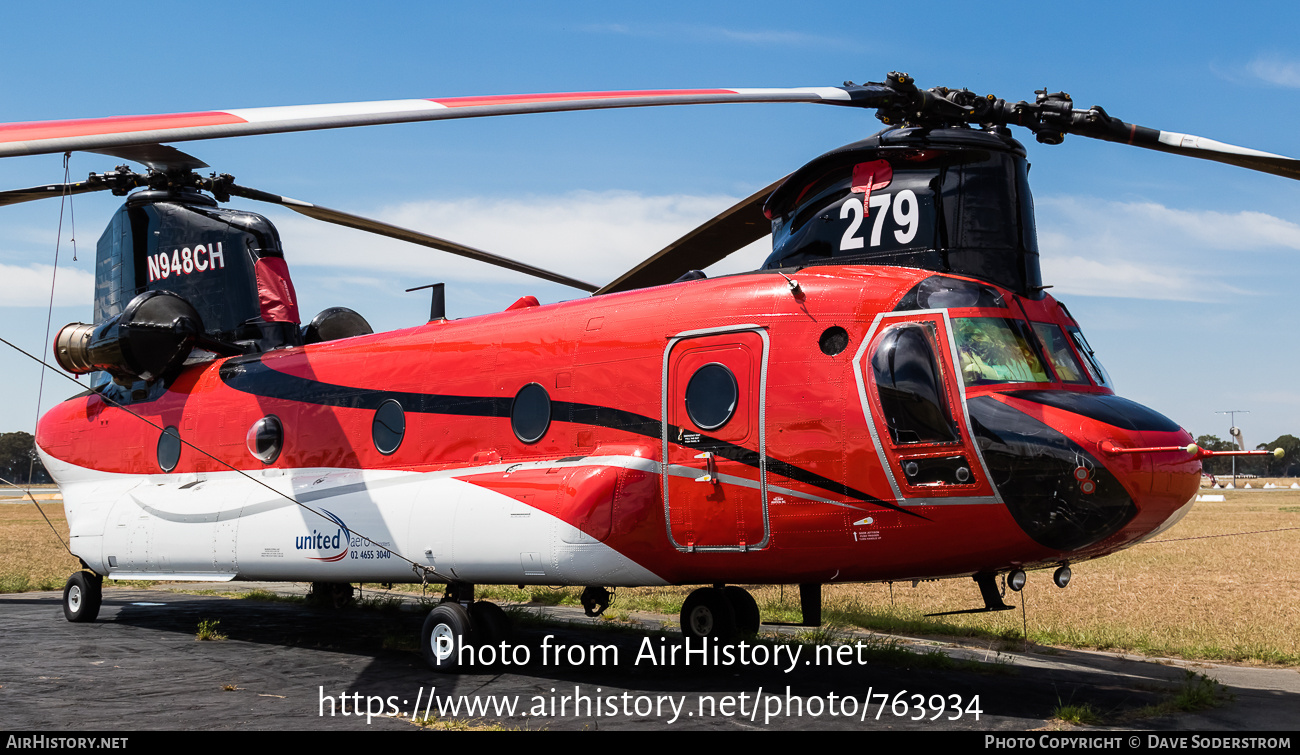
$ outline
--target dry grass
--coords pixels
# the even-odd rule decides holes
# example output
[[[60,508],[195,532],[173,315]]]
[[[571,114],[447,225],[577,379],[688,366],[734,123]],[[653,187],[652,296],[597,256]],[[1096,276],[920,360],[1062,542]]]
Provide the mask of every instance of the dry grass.
[[[1109,557],[1075,564],[1072,585],[1063,591],[1052,585],[1049,571],[1032,573],[1024,593],[1009,596],[1007,603],[1025,603],[1025,618],[1017,611],[940,618],[948,632],[1007,638],[1020,636],[1027,618],[1030,638],[1039,643],[1123,650],[1200,659],[1300,665],[1300,503],[1300,491],[1225,491],[1226,502],[1198,502],[1184,520],[1155,540]],[[980,599],[972,581],[960,580],[894,585],[892,611],[888,585],[853,585],[828,587],[824,593],[828,617],[842,611],[849,622],[887,629],[894,618],[899,629],[926,630],[914,624],[923,614],[977,607]],[[797,592],[786,588],[784,604],[797,605]],[[763,593],[775,588],[755,591],[766,616]],[[1205,536],[1244,532],[1259,533],[1225,537]]]
[[[68,530],[61,503],[42,503],[40,508],[54,525],[58,533],[57,538],[33,503],[0,505],[0,592],[18,592],[28,590],[62,590],[70,574],[80,568],[77,560],[68,554],[58,538],[67,543]]]
[[[1073,564],[1073,583],[1064,591],[1051,584],[1051,571],[1033,572],[1023,594],[1008,593],[1007,602],[1025,610],[926,619],[925,614],[979,607],[978,588],[968,579],[892,585],[881,584],[827,586],[824,590],[825,621],[887,631],[980,637],[996,647],[1021,639],[1027,623],[1030,640],[1041,644],[1132,651],[1152,655],[1238,662],[1300,666],[1300,490],[1259,491],[1225,490],[1226,502],[1198,502],[1179,524],[1155,540],[1102,559]],[[620,589],[615,605],[620,610],[653,610],[673,614],[691,588]],[[798,621],[798,590],[792,586],[751,586],[765,619]],[[1222,537],[1206,537],[1234,533],[1257,533]]]
[[[1103,559],[1073,564],[1074,580],[1065,591],[1053,587],[1049,571],[1031,573],[1026,591],[1008,596],[1009,604],[1024,601],[1030,639],[1041,644],[1124,650],[1162,656],[1300,666],[1300,489],[1269,491],[1225,490],[1226,502],[1198,502],[1184,520],[1156,540]],[[926,619],[924,614],[978,607],[980,598],[973,581],[962,579],[919,584],[897,583],[892,588],[883,584],[827,586],[824,592],[824,619],[842,626],[984,638],[994,647],[1022,637],[1021,610]],[[62,549],[32,504],[0,505],[0,590],[59,589],[77,564]],[[691,588],[619,589],[611,612],[650,611],[674,615]],[[580,589],[489,587],[480,587],[480,597],[512,602],[576,603]],[[764,586],[751,588],[766,620],[799,620],[797,587]],[[43,508],[66,539],[61,506],[46,504]],[[1259,533],[1222,537],[1205,537],[1234,533]]]

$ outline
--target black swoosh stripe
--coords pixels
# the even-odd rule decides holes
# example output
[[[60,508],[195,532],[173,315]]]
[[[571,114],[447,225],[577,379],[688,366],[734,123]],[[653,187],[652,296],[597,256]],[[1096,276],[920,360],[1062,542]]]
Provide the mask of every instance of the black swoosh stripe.
[[[263,363],[258,355],[230,359],[219,368],[220,379],[233,390],[262,397],[317,405],[376,410],[387,400],[398,400],[406,412],[508,418],[514,398],[442,395],[362,388],[330,384],[277,371]],[[663,426],[660,420],[610,407],[573,402],[551,401],[551,420],[614,429],[661,441]],[[921,518],[926,517],[852,488],[844,484],[768,456],[765,468],[774,473],[837,494]],[[758,469],[762,460],[757,451],[702,435],[700,442],[692,447],[710,450],[722,457]],[[669,438],[681,429],[669,425]]]

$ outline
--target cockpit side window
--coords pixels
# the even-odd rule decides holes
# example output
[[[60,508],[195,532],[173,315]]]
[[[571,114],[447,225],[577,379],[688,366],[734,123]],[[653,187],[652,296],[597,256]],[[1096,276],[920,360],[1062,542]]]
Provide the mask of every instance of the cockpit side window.
[[[1025,324],[1019,320],[993,317],[954,318],[954,324],[963,380],[966,386],[1014,382],[1028,382],[1049,383],[1052,379],[1033,345]]]
[[[1050,323],[1034,322],[1032,326],[1042,345],[1047,358],[1061,382],[1088,385],[1089,381],[1071,348],[1070,343],[1060,326]]]
[[[894,327],[883,335],[877,345],[871,362],[883,414],[894,444],[947,443],[961,441],[949,408],[942,382],[942,374],[935,356],[933,326],[923,323],[906,323]]]
[[[1083,356],[1085,365],[1094,382],[1098,385],[1109,388],[1113,387],[1109,376],[1097,358],[1092,348],[1077,326],[1069,326],[1067,329],[1079,352]]]

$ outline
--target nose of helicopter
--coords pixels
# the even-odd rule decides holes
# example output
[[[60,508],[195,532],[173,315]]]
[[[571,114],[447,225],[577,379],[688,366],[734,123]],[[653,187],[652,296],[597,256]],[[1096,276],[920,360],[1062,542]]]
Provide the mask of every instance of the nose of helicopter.
[[[1161,414],[1119,396],[1058,391],[1015,391],[971,400],[969,404],[974,430],[993,482],[1017,524],[1036,542],[1074,557],[1097,555],[1135,542],[1176,523],[1199,485],[1200,462],[1184,451],[1124,454],[1113,449],[1185,446],[1193,440],[1186,431]]]

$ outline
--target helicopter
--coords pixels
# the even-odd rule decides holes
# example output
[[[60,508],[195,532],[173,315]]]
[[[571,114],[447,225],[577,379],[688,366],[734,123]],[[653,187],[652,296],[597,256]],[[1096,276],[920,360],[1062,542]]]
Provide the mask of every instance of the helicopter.
[[[1026,151],[1009,129],[1023,126],[1048,145],[1074,134],[1300,178],[1300,161],[1128,123],[1043,89],[1031,103],[941,87],[925,90],[895,71],[883,81],[821,88],[668,90],[515,95],[284,107],[0,125],[0,157],[73,151],[102,153],[147,166],[92,175],[85,181],[0,192],[0,206],[98,190],[126,197],[97,246],[94,322],[69,324],[54,337],[54,358],[67,374],[91,375],[91,388],[55,406],[38,422],[37,451],[63,493],[72,551],[83,564],[64,587],[64,617],[78,623],[97,618],[104,578],[220,582],[236,580],[306,581],[340,595],[354,582],[446,583],[446,595],[425,620],[420,647],[434,669],[457,670],[461,648],[500,641],[510,631],[502,609],[475,596],[476,584],[576,585],[589,615],[604,611],[614,587],[696,584],[679,617],[686,637],[728,639],[760,628],[760,609],[742,583],[799,583],[804,624],[818,625],[824,584],[964,577],[976,582],[986,611],[1007,610],[997,580],[1018,591],[1028,570],[1050,568],[1059,588],[1071,580],[1070,564],[1116,552],[1158,535],[1188,512],[1206,456],[1249,452],[1206,452],[1174,420],[1119,396],[1074,316],[1042,284]],[[872,110],[887,129],[821,156],[748,197],[601,287],[441,238],[245,186],[165,142],[432,120],[590,109],[744,102],[815,103]],[[235,197],[280,205],[314,218],[427,246],[573,287],[590,297],[545,305],[525,296],[503,311],[449,321],[437,286],[426,324],[378,334],[353,310],[330,307],[303,325],[279,234],[266,217],[220,205]],[[770,233],[773,251],[758,271],[710,278],[700,270]]]

